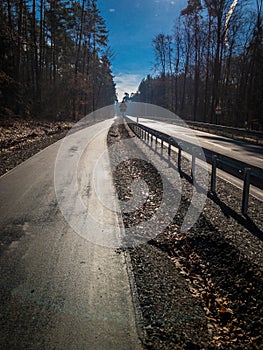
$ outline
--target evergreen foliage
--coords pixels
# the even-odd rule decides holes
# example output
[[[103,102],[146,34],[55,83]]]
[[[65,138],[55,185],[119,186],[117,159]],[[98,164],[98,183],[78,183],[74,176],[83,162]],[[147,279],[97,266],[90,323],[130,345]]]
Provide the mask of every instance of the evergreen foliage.
[[[108,34],[104,19],[100,15],[96,0],[82,0],[78,1],[60,0],[9,0],[5,1],[1,0],[0,5],[0,102],[1,114],[29,115],[65,119],[72,118],[76,120],[96,109],[114,103],[116,98],[115,87],[109,61],[109,49],[107,48]]]

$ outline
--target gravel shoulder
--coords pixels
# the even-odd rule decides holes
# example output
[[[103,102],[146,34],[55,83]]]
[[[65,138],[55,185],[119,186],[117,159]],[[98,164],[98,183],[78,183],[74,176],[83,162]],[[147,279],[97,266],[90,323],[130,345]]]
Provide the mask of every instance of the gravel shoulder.
[[[181,200],[177,213],[163,232],[144,244],[126,249],[130,255],[134,278],[136,282],[139,305],[142,314],[143,342],[145,349],[262,349],[263,313],[263,221],[263,203],[254,198],[250,197],[248,218],[242,215],[240,209],[241,191],[229,183],[219,178],[217,182],[217,196],[209,194],[201,214],[194,226],[186,233],[182,233],[180,228],[191,201],[193,190],[189,180],[190,164],[185,158],[182,164],[183,168]],[[131,160],[130,165],[126,164],[113,174],[119,199],[132,195],[130,184],[132,180],[142,177],[149,184],[156,183],[156,193],[162,191],[158,176],[153,180],[153,170]],[[155,157],[157,162],[164,162],[159,155],[153,155],[153,151],[134,136],[127,126],[121,122],[115,124],[109,132],[108,141],[109,145],[124,138],[132,138],[134,145],[151,159]],[[160,196],[151,196],[151,208],[145,207],[129,213],[123,213],[123,220],[125,227],[135,225],[149,217],[160,205]],[[170,176],[171,191],[178,191]],[[168,169],[170,174],[177,169]]]

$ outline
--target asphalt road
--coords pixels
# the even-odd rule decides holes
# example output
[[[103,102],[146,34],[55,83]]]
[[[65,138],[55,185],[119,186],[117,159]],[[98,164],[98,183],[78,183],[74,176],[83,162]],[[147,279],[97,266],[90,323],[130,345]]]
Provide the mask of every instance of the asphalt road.
[[[186,141],[196,144],[197,143],[202,147],[239,160],[258,167],[263,169],[263,147],[261,146],[254,145],[244,142],[235,140],[225,137],[192,129],[187,127],[184,127],[173,124],[163,122],[144,118],[139,118],[139,123],[140,123],[154,129]],[[136,121],[136,118],[130,118],[135,121]]]
[[[105,349],[141,349],[136,328],[135,314],[130,284],[132,283],[128,270],[127,260],[123,252],[116,252],[114,245],[110,246],[109,242],[117,242],[121,232],[120,218],[113,213],[109,214],[108,203],[117,204],[108,163],[104,155],[103,167],[95,165],[100,155],[106,152],[106,135],[113,120],[109,120],[79,131],[70,137],[70,149],[66,143],[62,152],[64,140],[50,146],[0,178],[0,211],[1,247],[0,265],[1,279],[0,349]],[[91,207],[98,209],[92,211],[93,224],[82,231],[76,225],[74,207],[78,200],[79,193],[87,215]],[[77,181],[78,192],[63,192],[61,185]],[[99,190],[91,186],[91,179],[98,179],[104,186],[99,186]],[[103,245],[103,226],[110,226]],[[73,178],[76,169],[72,168],[72,161],[77,160],[77,178]],[[95,198],[98,197],[105,210],[100,210]],[[58,206],[64,201],[66,205],[65,212]],[[88,223],[80,219],[81,224]],[[95,242],[97,235],[100,240]],[[55,174],[56,189],[54,185]]]

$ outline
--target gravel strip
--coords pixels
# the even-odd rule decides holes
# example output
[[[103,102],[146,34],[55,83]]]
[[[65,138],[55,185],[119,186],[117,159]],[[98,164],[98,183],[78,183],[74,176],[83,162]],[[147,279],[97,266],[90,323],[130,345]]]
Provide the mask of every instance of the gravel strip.
[[[209,195],[198,221],[187,233],[182,233],[180,228],[190,204],[193,192],[192,185],[189,180],[190,163],[184,158],[182,164],[184,173],[181,179],[182,185],[180,206],[176,214],[164,231],[143,244],[127,249],[130,255],[143,321],[144,336],[142,340],[145,349],[262,349],[263,317],[263,236],[262,231],[263,204],[255,198],[250,197],[248,218],[242,216],[240,210],[242,193],[239,189],[219,178],[217,182],[217,196]],[[121,166],[113,173],[119,199],[130,198],[132,194],[130,186],[132,180],[142,177],[149,187],[150,208],[147,204],[129,213],[123,213],[124,227],[130,227],[146,220],[158,210],[161,201],[162,185],[158,173],[144,163],[131,160],[125,162],[125,166]],[[109,132],[108,141],[109,146],[125,138],[132,138],[135,147],[149,157],[149,163],[154,164],[161,163],[169,181],[175,198],[179,188],[174,181],[176,169],[166,167],[164,160],[137,139],[127,127],[121,123],[116,123]],[[115,163],[118,155],[110,154]]]

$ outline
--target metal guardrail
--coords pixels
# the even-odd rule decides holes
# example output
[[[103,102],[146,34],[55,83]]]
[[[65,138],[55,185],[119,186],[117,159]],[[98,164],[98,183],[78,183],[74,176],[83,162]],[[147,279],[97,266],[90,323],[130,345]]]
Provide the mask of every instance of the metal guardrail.
[[[243,140],[251,142],[258,144],[258,145],[263,144],[263,132],[258,131],[254,131],[240,128],[229,127],[225,126],[206,123],[200,122],[188,121],[186,120],[187,125],[192,128],[199,130],[208,132],[212,132],[215,134],[223,136],[232,138],[238,140]]]
[[[155,138],[155,149],[157,146],[158,139],[161,143],[161,151],[163,156],[164,142],[167,144],[167,153],[169,160],[171,156],[171,146],[178,148],[178,156],[177,163],[178,169],[181,173],[181,165],[182,151],[192,155],[192,171],[191,175],[193,180],[196,159],[196,157],[212,165],[210,190],[212,193],[216,194],[216,168],[220,169],[244,181],[243,185],[242,208],[242,214],[247,215],[248,210],[249,188],[251,184],[259,189],[263,189],[263,171],[260,167],[252,166],[243,162],[217,153],[205,148],[201,148],[204,153],[200,152],[200,148],[193,144],[179,139],[153,129],[141,124],[134,122],[126,116],[126,121],[132,130],[140,139],[144,140],[152,145]],[[205,155],[205,159],[204,160],[203,153]]]

